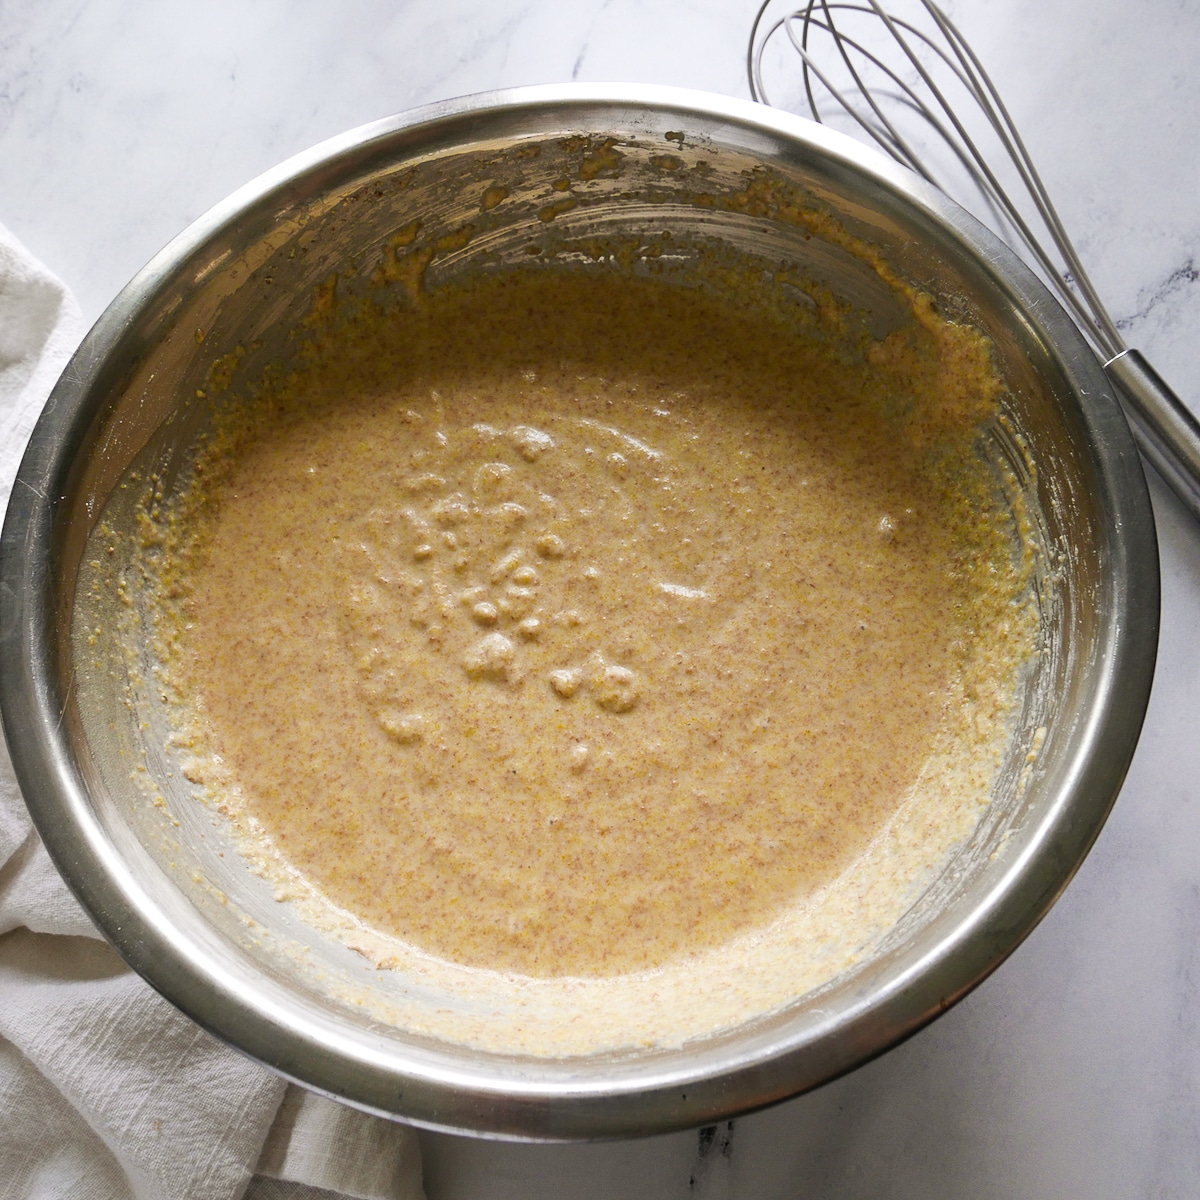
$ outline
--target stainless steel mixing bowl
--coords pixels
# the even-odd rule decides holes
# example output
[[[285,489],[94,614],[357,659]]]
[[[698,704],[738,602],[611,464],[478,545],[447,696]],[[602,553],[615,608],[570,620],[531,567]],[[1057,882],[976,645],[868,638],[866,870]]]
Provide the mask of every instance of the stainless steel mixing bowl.
[[[322,144],[251,183],[185,230],[128,285],[97,323],[64,373],[32,437],[3,527],[0,696],[11,755],[36,824],[67,881],[115,947],[154,987],[217,1036],[296,1080],[364,1107],[435,1126],[532,1139],[643,1135],[712,1121],[807,1090],[879,1053],[942,1012],[998,965],[1043,915],[1082,860],[1113,802],[1136,743],[1150,688],[1157,635],[1158,579],[1155,533],[1140,462],[1105,376],[1074,326],[1016,257],[944,196],[859,144],[790,116],[731,99],[659,88],[553,86],[451,101],[367,126]],[[232,852],[228,834],[182,780],[156,699],[148,633],[129,655],[113,631],[145,628],[138,596],[80,584],[110,550],[96,532],[98,519],[128,529],[142,482],[153,474],[168,493],[207,415],[213,368],[245,379],[292,352],[292,337],[331,278],[349,295],[395,258],[397,233],[419,217],[431,284],[460,270],[516,262],[549,239],[626,238],[672,230],[681,265],[702,241],[788,262],[847,297],[882,329],[898,319],[893,295],[858,257],[761,207],[723,203],[756,177],[780,180],[871,245],[951,316],[973,322],[991,338],[1009,393],[988,447],[1025,503],[1040,559],[1034,582],[1042,627],[1007,759],[978,832],[895,929],[856,968],[777,1012],[682,1047],[557,1060],[483,1054],[392,1027],[353,1000],[357,991],[395,987],[344,946],[307,929]],[[481,204],[484,188],[508,188],[503,205]],[[574,180],[568,197],[551,185],[568,166]]]

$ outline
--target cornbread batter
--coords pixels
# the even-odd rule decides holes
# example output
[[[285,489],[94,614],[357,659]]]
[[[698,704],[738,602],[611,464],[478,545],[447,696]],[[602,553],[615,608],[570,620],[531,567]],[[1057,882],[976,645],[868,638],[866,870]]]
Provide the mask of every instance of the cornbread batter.
[[[1012,617],[1020,584],[1010,523],[992,509],[991,485],[969,449],[997,391],[983,340],[931,319],[883,342],[849,347],[816,326],[788,329],[689,288],[603,275],[527,270],[443,288],[414,307],[347,327],[306,366],[227,415],[184,502],[183,538],[166,569],[177,616],[167,675],[185,703],[190,775],[311,887],[371,930],[451,963],[537,979],[611,977],[664,968],[748,939],[762,944],[865,860],[940,763],[950,777],[962,765],[969,794],[920,812],[936,864],[984,805],[1023,643]]]

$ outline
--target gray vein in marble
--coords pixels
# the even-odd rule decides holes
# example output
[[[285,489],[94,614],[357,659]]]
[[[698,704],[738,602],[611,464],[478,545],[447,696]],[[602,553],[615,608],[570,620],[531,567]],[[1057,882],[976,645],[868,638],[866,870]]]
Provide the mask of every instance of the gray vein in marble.
[[[458,72],[471,69],[474,62],[485,55],[488,50],[499,50],[501,73],[508,67],[512,54],[514,36],[520,34],[535,6],[527,3],[506,19],[499,27],[483,36],[477,30],[473,31],[470,45],[464,45],[457,61],[446,71],[429,79],[425,84],[426,90],[434,94],[442,94],[446,90],[444,85]]]
[[[1157,307],[1181,291],[1200,281],[1200,269],[1196,267],[1195,259],[1190,257],[1185,263],[1172,271],[1163,282],[1149,289],[1144,289],[1139,298],[1148,291],[1149,295],[1136,311],[1117,320],[1117,328],[1123,332],[1130,330],[1146,320]]]
[[[31,90],[36,90],[42,73],[51,54],[39,38],[34,22],[41,15],[34,6],[3,4],[0,8],[0,25],[3,29],[3,35],[0,39],[0,60],[6,64],[10,76],[0,84],[0,112],[8,118]],[[84,6],[80,4],[74,12],[67,16],[55,33],[56,40],[60,41],[74,29]]]
[[[1185,883],[1171,914],[1177,959],[1173,980],[1176,1004],[1166,1039],[1165,1090],[1173,1102],[1159,1110],[1154,1127],[1150,1161],[1144,1191],[1146,1196],[1200,1195],[1200,1157],[1187,1153],[1200,1145],[1200,1084],[1194,1050],[1200,1036],[1200,941],[1200,884],[1193,881]],[[1187,1173],[1187,1186],[1181,1188],[1181,1163]]]
[[[611,7],[613,0],[604,0],[604,2],[594,15],[588,27],[578,54],[575,59],[571,74],[571,81],[578,81],[581,69],[590,48],[593,33],[597,24]]]

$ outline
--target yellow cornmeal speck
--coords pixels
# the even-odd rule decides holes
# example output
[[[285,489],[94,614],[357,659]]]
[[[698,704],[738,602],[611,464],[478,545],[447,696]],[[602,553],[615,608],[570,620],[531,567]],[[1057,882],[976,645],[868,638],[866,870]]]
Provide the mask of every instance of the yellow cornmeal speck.
[[[168,670],[213,798],[251,815],[293,870],[372,929],[456,964],[542,979],[614,977],[661,967],[765,931],[814,902],[876,846],[937,763],[962,761],[969,793],[921,815],[936,865],[984,805],[1029,628],[1012,614],[1021,587],[1012,524],[992,498],[992,480],[970,449],[981,413],[991,413],[998,384],[961,330],[947,325],[947,354],[929,329],[856,356],[821,338],[746,315],[700,291],[648,281],[539,271],[499,275],[439,290],[418,306],[348,326],[309,366],[227,413],[180,512],[187,534],[165,570],[177,595]],[[885,881],[899,896],[914,880]]]

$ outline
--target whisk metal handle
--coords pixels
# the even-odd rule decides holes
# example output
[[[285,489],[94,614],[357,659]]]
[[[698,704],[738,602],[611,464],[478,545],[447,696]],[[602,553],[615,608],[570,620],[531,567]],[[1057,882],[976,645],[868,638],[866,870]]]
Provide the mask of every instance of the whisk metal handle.
[[[1200,423],[1166,383],[1136,349],[1127,349],[1104,364],[1106,373],[1117,389],[1135,438],[1144,457],[1158,472],[1196,519],[1200,521]]]

